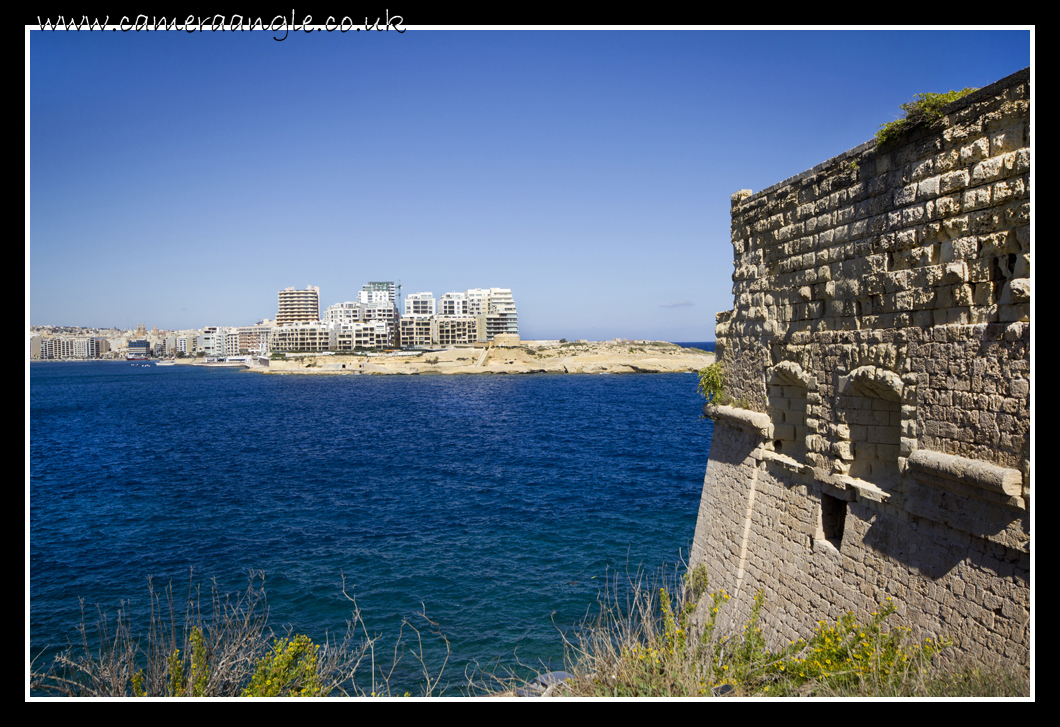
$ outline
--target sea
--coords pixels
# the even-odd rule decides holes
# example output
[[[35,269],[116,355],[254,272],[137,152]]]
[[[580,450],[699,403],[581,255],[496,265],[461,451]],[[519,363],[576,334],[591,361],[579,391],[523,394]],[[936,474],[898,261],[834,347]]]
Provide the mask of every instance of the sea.
[[[319,643],[344,633],[355,601],[367,633],[377,638],[377,664],[392,665],[395,645],[402,656],[390,677],[391,693],[424,693],[424,668],[438,683],[432,694],[465,695],[493,674],[525,675],[564,668],[567,646],[595,615],[615,579],[680,571],[692,541],[713,426],[702,416],[695,374],[375,376],[267,376],[238,370],[100,362],[29,364],[29,643],[38,666],[78,639],[78,626],[124,607],[134,630],[145,628],[149,617],[148,581],[184,595],[190,582],[236,595],[246,589],[251,572],[264,578],[270,627],[278,634],[303,632]],[[710,351],[714,343],[683,343]]]

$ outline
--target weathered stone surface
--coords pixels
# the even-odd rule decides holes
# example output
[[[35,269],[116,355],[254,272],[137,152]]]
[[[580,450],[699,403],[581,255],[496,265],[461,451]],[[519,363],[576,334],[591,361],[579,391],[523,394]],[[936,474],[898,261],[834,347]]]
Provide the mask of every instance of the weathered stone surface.
[[[716,422],[690,563],[705,563],[713,586],[730,592],[736,620],[748,617],[755,592],[766,589],[762,632],[776,645],[812,633],[816,620],[854,611],[865,618],[888,594],[900,603],[898,616],[921,637],[948,635],[966,657],[1029,661],[1030,357],[1029,72],[1020,72],[947,107],[945,124],[915,131],[884,150],[870,142],[765,191],[732,196],[734,269],[734,309],[718,315],[717,356],[724,368],[728,396],[744,408],[707,407]]]

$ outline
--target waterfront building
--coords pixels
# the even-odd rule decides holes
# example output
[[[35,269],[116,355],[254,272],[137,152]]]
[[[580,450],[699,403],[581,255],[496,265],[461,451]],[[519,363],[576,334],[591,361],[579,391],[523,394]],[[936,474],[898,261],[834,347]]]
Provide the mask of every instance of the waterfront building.
[[[234,356],[242,353],[245,349],[241,350],[240,345],[240,336],[237,329],[227,328],[224,333],[224,356]]]
[[[392,346],[392,333],[385,320],[374,320],[370,321],[354,321],[329,323],[329,345],[331,350],[338,352],[350,352],[360,349],[388,348]]]
[[[383,302],[365,303],[361,309],[362,321],[366,322],[375,321],[382,321],[386,324],[388,341],[386,347],[390,348],[398,346],[399,322],[398,310],[394,302]]]
[[[278,292],[278,311],[276,322],[277,326],[282,326],[302,322],[315,322],[320,320],[319,299],[319,286],[307,286],[306,290],[298,290],[292,287],[287,288]]]
[[[484,325],[480,328],[478,318],[474,316],[464,315],[460,316],[438,316],[431,321],[431,338],[433,344],[444,347],[473,345],[477,340],[485,340],[485,330]]]
[[[275,323],[266,318],[253,325],[240,327],[237,329],[239,338],[239,352],[263,352],[268,351],[270,347],[272,334],[276,327]]]
[[[89,339],[85,338],[76,338],[71,340],[72,348],[72,358],[82,359],[86,359],[90,358],[89,351]]]
[[[437,311],[438,315],[447,316],[469,315],[467,296],[462,292],[448,292],[441,297],[438,303]]]
[[[490,291],[486,289],[469,289],[465,292],[466,310],[467,314],[475,316],[489,312],[489,306]]]
[[[220,357],[224,355],[223,347],[224,345],[223,339],[224,335],[221,328],[214,326],[209,326],[202,329],[197,341],[196,346],[197,351],[203,351],[207,357]]]
[[[337,303],[332,305],[327,308],[321,318],[324,322],[331,323],[345,323],[364,320],[363,308],[366,304],[356,301],[346,301],[348,302]]]
[[[129,340],[127,348],[127,355],[134,357],[147,357],[151,355],[152,351],[150,342],[146,340]]]
[[[477,314],[483,322],[485,330],[485,338],[480,340],[492,341],[497,335],[506,334],[518,336],[518,314],[510,289],[490,288],[487,300],[487,308],[485,313]]]
[[[432,332],[434,316],[418,315],[417,316],[405,317],[400,320],[400,339],[402,348],[430,348],[433,340]]]
[[[109,341],[104,338],[96,336],[89,338],[89,358],[102,358],[104,354],[109,352],[111,348]]]
[[[276,351],[299,352],[321,352],[329,350],[331,343],[331,324],[323,323],[319,322],[298,322],[276,327],[273,332],[272,337],[271,350]]]
[[[431,292],[412,293],[406,297],[404,301],[404,316],[434,316],[436,313],[436,302]]]

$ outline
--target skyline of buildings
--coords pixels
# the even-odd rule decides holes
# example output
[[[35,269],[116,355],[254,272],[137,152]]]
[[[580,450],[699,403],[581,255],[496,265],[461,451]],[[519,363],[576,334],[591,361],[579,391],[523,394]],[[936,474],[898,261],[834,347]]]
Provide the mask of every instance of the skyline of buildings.
[[[441,314],[433,292],[415,292],[404,298],[404,316],[401,312],[401,283],[396,281],[371,281],[363,285],[354,300],[335,303],[320,313],[320,287],[311,285],[303,289],[290,286],[278,291],[276,319],[265,318],[250,326],[209,326],[178,331],[147,330],[143,323],[132,329],[99,329],[45,326],[30,327],[30,356],[31,360],[112,358],[129,355],[154,357],[199,356],[214,358],[275,352],[351,352],[361,349],[420,348],[467,346],[489,342],[504,334],[506,340],[518,340],[518,312],[510,288],[475,288],[444,293]]]

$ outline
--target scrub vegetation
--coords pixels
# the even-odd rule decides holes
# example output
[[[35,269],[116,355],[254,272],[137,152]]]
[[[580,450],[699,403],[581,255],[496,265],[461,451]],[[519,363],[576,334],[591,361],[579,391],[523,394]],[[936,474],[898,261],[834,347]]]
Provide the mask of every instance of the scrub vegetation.
[[[642,575],[609,579],[598,615],[564,641],[567,651],[566,679],[547,690],[550,696],[604,697],[823,696],[889,697],[894,696],[1030,696],[1029,676],[1024,669],[944,660],[951,645],[947,639],[912,641],[908,629],[887,623],[897,608],[889,598],[865,620],[848,613],[833,623],[819,621],[813,635],[774,649],[767,645],[757,621],[765,598],[759,592],[746,623],[734,621],[726,592],[710,590],[705,568],[701,565],[683,576],[649,586]],[[31,664],[31,695],[90,697],[224,697],[413,696],[392,693],[389,682],[404,651],[404,628],[410,629],[411,654],[423,670],[419,696],[440,696],[439,681],[448,661],[449,643],[445,662],[433,677],[426,668],[421,631],[405,621],[391,658],[376,661],[376,636],[370,636],[354,599],[342,591],[354,606],[343,637],[316,644],[306,635],[289,633],[278,638],[269,627],[262,575],[252,573],[247,590],[236,598],[222,597],[213,584],[208,617],[202,613],[200,587],[189,585],[187,601],[179,608],[171,585],[160,595],[148,582],[152,608],[147,635],[133,636],[124,605],[112,623],[100,610],[93,629],[82,616],[78,641],[45,665]],[[497,667],[469,676],[464,693],[473,696],[514,696],[529,682]],[[423,615],[430,629],[438,636],[437,626]]]
[[[750,617],[743,625],[733,621],[727,607],[731,598],[722,591],[710,591],[704,566],[688,572],[679,587],[648,587],[641,577],[612,581],[599,616],[567,643],[570,678],[552,692],[557,696],[646,697],[777,696],[1029,696],[1029,677],[1019,669],[959,663],[943,659],[951,644],[947,639],[911,641],[909,629],[887,624],[897,607],[889,598],[863,622],[850,613],[833,623],[819,620],[814,635],[775,649],[768,648],[757,622],[765,597],[759,592]]]
[[[148,580],[151,610],[147,634],[133,634],[124,603],[112,620],[99,609],[94,627],[84,617],[84,601],[77,642],[44,665],[31,664],[30,693],[39,696],[106,697],[256,697],[391,696],[390,679],[403,655],[405,628],[415,634],[414,659],[424,666],[423,645],[419,629],[405,621],[390,660],[376,661],[375,645],[379,637],[369,635],[354,598],[341,591],[354,605],[343,636],[316,645],[307,635],[290,633],[278,638],[269,626],[263,575],[251,572],[247,590],[237,597],[221,596],[214,582],[209,599],[209,615],[203,613],[201,588],[190,582],[185,602],[179,605],[171,583],[161,595]],[[434,696],[449,656],[433,678],[424,667],[423,696]],[[424,616],[426,624],[433,629],[437,626]]]
[[[943,118],[942,109],[948,104],[972,93],[979,88],[965,88],[959,91],[952,90],[945,93],[929,93],[917,94],[911,102],[899,105],[905,113],[905,117],[881,125],[875,136],[877,147],[881,147],[894,141],[917,125],[935,123]]]

